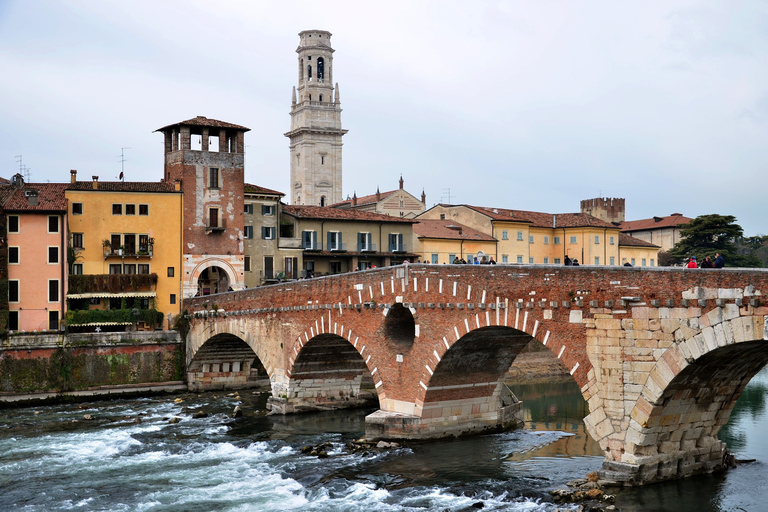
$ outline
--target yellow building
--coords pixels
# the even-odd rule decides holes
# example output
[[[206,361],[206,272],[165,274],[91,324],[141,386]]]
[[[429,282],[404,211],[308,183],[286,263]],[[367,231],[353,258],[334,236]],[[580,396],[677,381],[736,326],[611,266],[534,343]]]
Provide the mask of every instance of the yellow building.
[[[181,305],[182,195],[176,184],[160,182],[99,182],[95,175],[92,182],[76,182],[76,171],[72,171],[71,182],[64,194],[68,202],[70,244],[75,256],[74,261],[70,261],[70,287],[67,297],[71,309],[106,309],[136,308],[157,310],[163,313],[163,327],[168,328],[171,315],[179,315]],[[82,274],[91,278],[78,278]]]
[[[413,225],[414,252],[421,255],[422,262],[437,264],[453,264],[457,259],[472,263],[476,257],[482,264],[484,258],[487,263],[492,256],[495,262],[497,240],[491,236],[464,225],[443,219],[422,219],[417,223]]]
[[[567,257],[584,265],[621,265],[622,241],[629,244],[626,248],[627,254],[631,252],[644,251],[637,261],[645,259],[647,266],[656,266],[657,256],[650,255],[659,248],[649,244],[644,246],[636,239],[620,237],[620,227],[584,213],[552,214],[548,213],[464,205],[448,205],[440,204],[419,215],[418,219],[441,219],[463,224],[498,240],[494,257],[500,263],[537,264],[564,264]]]

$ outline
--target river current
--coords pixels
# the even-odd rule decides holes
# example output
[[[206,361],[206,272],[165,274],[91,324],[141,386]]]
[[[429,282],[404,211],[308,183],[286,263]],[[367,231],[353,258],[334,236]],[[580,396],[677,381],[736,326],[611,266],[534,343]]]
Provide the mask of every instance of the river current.
[[[338,411],[288,416],[268,416],[265,410],[266,394],[203,393],[0,410],[0,510],[43,511],[63,510],[96,511],[470,511],[482,504],[484,510],[525,511],[552,511],[559,507],[551,502],[549,492],[600,467],[603,458],[599,447],[587,435],[581,422],[587,408],[573,382],[510,386],[524,403],[527,422],[523,429],[500,434],[445,441],[407,444],[397,448],[365,453],[349,453],[344,446],[363,435],[365,411]],[[766,511],[766,463],[768,459],[765,407],[768,396],[768,371],[762,371],[745,389],[726,429],[720,435],[739,459],[758,459],[727,472],[620,492],[615,505],[623,511]],[[302,447],[329,443],[327,459],[302,454]],[[236,404],[243,410],[242,418],[230,418]],[[197,411],[207,412],[207,417],[193,418]]]

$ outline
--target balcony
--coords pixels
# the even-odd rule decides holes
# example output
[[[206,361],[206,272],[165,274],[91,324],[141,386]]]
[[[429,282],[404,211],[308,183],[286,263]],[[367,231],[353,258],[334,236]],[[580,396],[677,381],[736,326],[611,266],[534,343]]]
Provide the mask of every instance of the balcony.
[[[302,238],[295,238],[279,237],[279,249],[300,249],[304,248],[302,245]]]
[[[220,233],[226,230],[226,219],[222,218],[223,219],[209,219],[205,227],[205,233],[207,234],[216,233]]]
[[[105,260],[109,258],[137,258],[135,259],[144,258],[152,259],[153,255],[153,248],[145,249],[139,249],[138,252],[135,248],[127,249],[114,249],[106,248],[104,254]]]
[[[359,244],[358,251],[361,252],[376,252],[377,250],[377,245],[373,243],[366,243],[362,244]]]
[[[323,249],[323,244],[317,241],[313,241],[309,242],[305,241],[302,244],[302,248],[307,251],[322,251]]]
[[[336,243],[334,244],[330,244],[328,248],[329,251],[334,252],[346,252],[347,250],[347,244],[345,243]]]

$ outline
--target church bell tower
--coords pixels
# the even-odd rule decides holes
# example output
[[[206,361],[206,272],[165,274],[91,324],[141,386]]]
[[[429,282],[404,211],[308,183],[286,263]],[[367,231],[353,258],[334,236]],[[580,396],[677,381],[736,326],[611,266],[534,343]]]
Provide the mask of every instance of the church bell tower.
[[[291,108],[291,130],[284,135],[290,139],[290,170],[291,176],[290,203],[296,205],[327,206],[342,201],[342,136],[348,131],[341,128],[341,111],[338,84],[333,85],[333,49],[331,45],[331,32],[319,30],[307,30],[299,33],[300,43],[296,51],[298,55],[298,85],[293,88]]]

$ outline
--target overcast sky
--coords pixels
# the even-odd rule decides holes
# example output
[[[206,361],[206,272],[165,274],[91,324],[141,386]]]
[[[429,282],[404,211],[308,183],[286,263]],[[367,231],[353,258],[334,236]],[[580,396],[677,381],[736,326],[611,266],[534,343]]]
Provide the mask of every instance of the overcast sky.
[[[124,147],[126,180],[159,181],[163,174],[163,137],[155,129],[200,115],[246,126],[246,181],[289,193],[289,103],[296,80],[298,31],[319,28],[333,33],[334,78],[339,84],[343,114],[343,196],[395,189],[401,173],[407,190],[417,196],[426,191],[427,206],[448,202],[558,213],[578,211],[580,200],[597,197],[625,197],[627,221],[678,212],[690,217],[712,213],[734,215],[748,236],[768,231],[768,3],[762,1],[532,1],[528,2],[408,1],[370,2],[86,1],[0,0],[0,175],[9,178],[19,170],[18,154],[34,181],[69,181],[69,169],[77,169],[79,179],[115,180],[121,171],[120,152]]]

